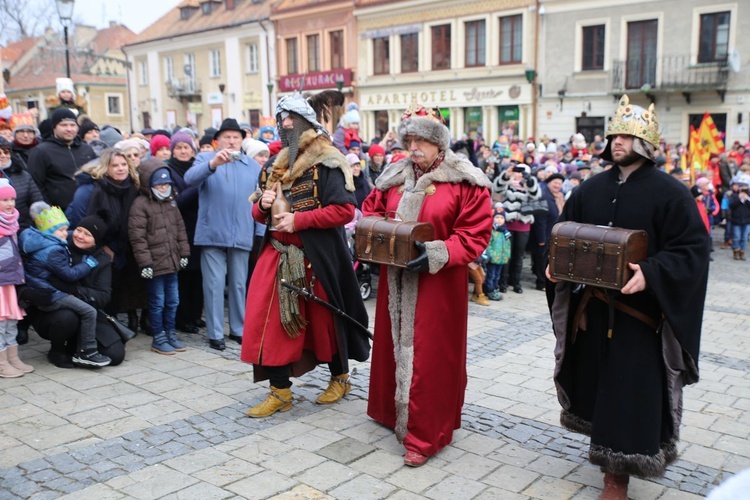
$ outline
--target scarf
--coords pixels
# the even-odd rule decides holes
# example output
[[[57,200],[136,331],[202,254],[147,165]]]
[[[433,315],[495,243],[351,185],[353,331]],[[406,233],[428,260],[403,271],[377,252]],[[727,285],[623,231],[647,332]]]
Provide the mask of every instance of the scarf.
[[[425,170],[423,170],[419,167],[412,160],[412,164],[415,175],[415,181],[418,181],[421,177],[423,175],[437,169],[439,165],[443,162],[445,155],[445,151],[440,151],[436,158],[433,162],[431,166]]]
[[[167,165],[172,168],[183,177],[187,171],[193,164],[195,159],[194,157],[187,161],[180,161],[173,157],[168,160]]]
[[[12,213],[9,214],[4,212],[0,212],[0,236],[4,237],[7,236],[15,235],[19,229],[19,225],[18,221],[19,217],[19,214],[18,210],[14,208]]]
[[[102,245],[111,246],[115,244],[113,249],[119,256],[124,257],[129,246],[128,227],[129,210],[138,193],[138,189],[129,177],[119,184],[112,181],[106,174],[102,179],[94,181],[94,188],[86,215],[98,215],[103,218],[107,226],[107,230],[102,240]]]
[[[172,186],[170,185],[168,190],[164,193],[163,194],[155,188],[151,187],[151,191],[155,199],[159,201],[164,201],[168,199],[172,196]]]
[[[274,238],[270,238],[271,245],[281,254],[277,272],[280,314],[282,324],[288,336],[293,339],[298,337],[306,326],[307,322],[301,315],[299,305],[299,299],[296,293],[280,284],[282,280],[302,288],[306,288],[304,254],[301,248],[294,245],[285,245]]]

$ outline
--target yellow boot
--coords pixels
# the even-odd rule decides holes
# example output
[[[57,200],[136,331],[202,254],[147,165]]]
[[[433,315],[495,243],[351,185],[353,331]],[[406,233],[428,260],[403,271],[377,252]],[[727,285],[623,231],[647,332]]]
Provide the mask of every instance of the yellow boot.
[[[247,411],[245,415],[255,418],[262,418],[270,416],[279,411],[284,412],[289,411],[292,407],[293,395],[290,388],[280,389],[271,386],[271,391],[263,402]]]
[[[330,380],[327,388],[316,400],[316,404],[330,404],[335,403],[342,399],[346,395],[350,393],[351,389],[351,385],[348,374],[342,374],[337,376],[333,376]]]

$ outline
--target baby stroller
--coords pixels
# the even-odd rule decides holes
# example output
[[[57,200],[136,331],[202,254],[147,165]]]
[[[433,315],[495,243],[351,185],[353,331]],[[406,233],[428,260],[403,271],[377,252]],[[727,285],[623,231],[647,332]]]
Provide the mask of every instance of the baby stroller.
[[[367,300],[370,296],[372,292],[372,275],[370,265],[357,259],[355,248],[355,230],[356,222],[363,216],[357,208],[354,220],[345,226],[347,242],[352,259],[354,271],[359,285],[360,295],[363,300]]]

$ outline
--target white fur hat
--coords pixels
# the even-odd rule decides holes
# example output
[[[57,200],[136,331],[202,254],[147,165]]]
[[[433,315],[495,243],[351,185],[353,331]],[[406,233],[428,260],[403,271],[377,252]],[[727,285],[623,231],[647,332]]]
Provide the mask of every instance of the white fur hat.
[[[242,141],[242,149],[247,156],[253,158],[260,153],[263,152],[269,153],[269,149],[267,145],[261,141],[248,137]]]
[[[56,78],[56,85],[57,95],[59,96],[60,93],[65,90],[72,92],[74,98],[76,94],[73,81],[69,78]]]

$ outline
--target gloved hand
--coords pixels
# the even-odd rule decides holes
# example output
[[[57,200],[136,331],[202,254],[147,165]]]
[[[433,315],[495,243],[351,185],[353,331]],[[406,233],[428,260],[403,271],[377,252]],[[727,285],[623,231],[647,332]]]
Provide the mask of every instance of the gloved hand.
[[[141,270],[141,277],[145,279],[152,279],[153,277],[153,268],[151,267],[146,267]]]
[[[188,259],[187,257],[183,257],[181,258],[180,259],[180,269],[185,269],[188,264]]]
[[[414,272],[423,272],[429,270],[429,263],[426,249],[426,245],[422,242],[416,241],[415,244],[420,253],[418,257],[406,263],[407,270]]]
[[[90,255],[85,257],[84,262],[92,269],[96,268],[97,267],[99,263],[97,259]]]

